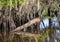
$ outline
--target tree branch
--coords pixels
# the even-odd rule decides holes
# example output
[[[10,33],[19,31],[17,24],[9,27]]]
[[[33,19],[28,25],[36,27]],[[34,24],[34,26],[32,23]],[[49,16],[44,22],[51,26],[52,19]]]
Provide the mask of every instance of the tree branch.
[[[36,18],[32,20],[25,24],[21,26],[16,28],[17,29],[12,30],[12,32],[17,31],[19,31],[32,25],[33,24],[37,23],[41,21],[41,18]]]

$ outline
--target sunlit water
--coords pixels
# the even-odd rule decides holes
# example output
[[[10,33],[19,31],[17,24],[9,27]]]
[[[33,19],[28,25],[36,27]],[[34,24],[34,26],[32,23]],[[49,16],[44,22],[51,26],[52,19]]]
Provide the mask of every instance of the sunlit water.
[[[54,37],[53,41],[56,42],[57,42],[57,39],[60,35],[60,30],[55,29],[59,27],[59,25],[58,20],[56,16],[55,15],[52,19],[51,17],[51,26],[55,28],[53,35],[53,39]],[[44,18],[40,23],[39,27],[40,25],[40,31],[43,31],[44,29],[49,27],[49,19],[48,18]],[[47,40],[49,42],[50,38],[48,35]]]

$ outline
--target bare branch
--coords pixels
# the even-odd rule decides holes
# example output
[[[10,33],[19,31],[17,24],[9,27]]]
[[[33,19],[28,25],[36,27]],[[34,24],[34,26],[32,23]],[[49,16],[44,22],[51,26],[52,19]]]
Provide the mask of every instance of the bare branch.
[[[41,18],[36,18],[32,20],[25,24],[21,26],[16,28],[17,29],[12,30],[12,32],[21,30],[30,26],[33,24],[37,23],[41,21]]]

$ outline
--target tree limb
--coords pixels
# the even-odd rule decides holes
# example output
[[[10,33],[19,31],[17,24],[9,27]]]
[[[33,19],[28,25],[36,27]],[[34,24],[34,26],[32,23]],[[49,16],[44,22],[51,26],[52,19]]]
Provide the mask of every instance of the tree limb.
[[[17,31],[19,31],[32,25],[33,24],[37,23],[41,21],[41,18],[36,18],[32,20],[25,24],[21,26],[16,28],[17,29],[12,30],[12,32]]]

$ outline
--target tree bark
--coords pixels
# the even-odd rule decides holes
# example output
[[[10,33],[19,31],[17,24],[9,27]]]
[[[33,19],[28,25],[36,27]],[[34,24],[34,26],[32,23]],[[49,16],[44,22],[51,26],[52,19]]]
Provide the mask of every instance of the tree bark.
[[[16,28],[17,29],[15,29],[10,32],[19,31],[32,25],[41,21],[41,18],[36,18],[32,20],[25,24],[21,26]]]

